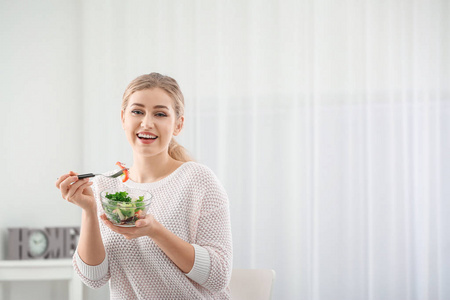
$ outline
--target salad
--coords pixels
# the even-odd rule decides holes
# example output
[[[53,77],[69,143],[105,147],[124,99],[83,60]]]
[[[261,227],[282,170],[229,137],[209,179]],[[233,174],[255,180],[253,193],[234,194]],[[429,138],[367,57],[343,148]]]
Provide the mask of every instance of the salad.
[[[129,196],[128,192],[124,191],[120,191],[115,193],[111,194],[107,192],[104,197],[110,200],[102,203],[106,214],[111,221],[116,224],[125,225],[134,225],[135,221],[145,217],[145,213],[146,205],[144,201],[144,196],[140,196],[136,198],[133,198]]]

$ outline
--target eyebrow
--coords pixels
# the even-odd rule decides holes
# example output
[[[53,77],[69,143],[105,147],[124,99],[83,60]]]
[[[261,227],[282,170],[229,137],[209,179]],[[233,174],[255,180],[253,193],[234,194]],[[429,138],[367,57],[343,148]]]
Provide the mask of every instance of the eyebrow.
[[[156,105],[152,108],[157,109],[165,109],[169,110],[170,109],[166,106],[162,105]],[[130,105],[130,107],[133,106],[138,106],[146,108],[144,107],[146,106],[140,103],[134,103]]]
[[[170,109],[166,106],[162,105],[157,105],[152,108],[157,109],[165,109],[169,110]]]
[[[131,107],[132,106],[136,106],[145,107],[145,105],[138,103],[134,103],[129,106]]]

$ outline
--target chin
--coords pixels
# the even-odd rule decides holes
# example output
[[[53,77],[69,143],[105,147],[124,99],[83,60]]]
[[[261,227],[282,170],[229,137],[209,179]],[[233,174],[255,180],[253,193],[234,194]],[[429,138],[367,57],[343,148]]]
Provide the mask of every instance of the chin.
[[[144,149],[140,148],[142,149],[136,149],[135,153],[141,156],[146,157],[153,157],[158,156],[164,153],[164,150],[156,150]],[[168,150],[166,150],[167,152],[168,154]]]

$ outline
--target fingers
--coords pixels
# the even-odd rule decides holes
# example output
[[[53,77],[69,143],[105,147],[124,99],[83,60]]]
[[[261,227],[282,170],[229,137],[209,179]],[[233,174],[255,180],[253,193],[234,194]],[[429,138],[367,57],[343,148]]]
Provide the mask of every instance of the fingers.
[[[65,174],[58,178],[57,179],[55,183],[56,186],[59,190],[60,188],[61,183],[69,177],[78,175],[78,173],[71,171],[70,170],[68,174]]]
[[[143,227],[147,225],[147,221],[145,217],[144,219],[140,219],[135,222],[136,227]]]
[[[147,213],[144,218],[140,219],[135,222],[136,227],[143,227],[148,226],[152,227],[154,224],[154,220],[153,216],[149,213]]]
[[[138,234],[136,228],[124,228],[116,226],[110,221],[107,218],[105,214],[104,214],[99,217],[102,219],[103,223],[113,231],[123,236],[128,240],[129,240],[142,236],[142,234]]]
[[[71,176],[68,174],[61,176],[66,178],[59,184],[59,187],[62,193],[64,198],[65,198],[69,189],[70,185],[74,184],[78,180],[77,176]]]
[[[132,231],[133,228],[126,228],[126,229],[116,226],[104,216],[102,217],[103,223],[113,231],[123,236],[127,239],[129,240],[133,238],[134,238],[134,233],[129,232]]]
[[[60,188],[61,183],[69,177],[71,176],[69,174],[65,174],[63,175],[57,179],[57,181],[55,183],[56,186],[59,190]]]
[[[78,180],[74,182],[76,183],[71,184],[65,199],[71,202],[73,201],[71,201],[74,196],[78,196],[82,193],[84,189],[93,184],[93,183],[88,180],[90,179],[81,179],[83,180]]]
[[[145,221],[138,220],[140,221],[136,221],[135,224],[136,227],[142,227],[146,225],[145,222]]]
[[[105,225],[114,231],[117,232],[116,230],[117,226],[114,226],[111,221],[109,221],[105,214],[102,214],[100,217]]]
[[[105,225],[111,229],[111,230],[115,231],[113,226],[114,226],[111,221],[108,220],[105,214],[101,215],[100,217]]]
[[[66,177],[60,184],[59,187],[61,191],[62,197],[67,200],[70,201],[70,199],[77,191],[80,186],[89,182],[88,180],[79,180],[77,176],[73,175],[71,176],[67,176],[67,178],[65,175],[61,177]],[[84,186],[83,189],[86,187],[88,186]]]

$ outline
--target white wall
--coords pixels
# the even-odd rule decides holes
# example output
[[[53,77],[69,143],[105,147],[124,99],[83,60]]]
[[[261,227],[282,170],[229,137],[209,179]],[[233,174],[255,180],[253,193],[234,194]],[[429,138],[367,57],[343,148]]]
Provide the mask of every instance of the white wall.
[[[80,7],[76,2],[46,1],[0,1],[0,39],[2,43],[0,50],[0,98],[2,110],[2,140],[1,155],[5,172],[1,172],[2,205],[7,205],[12,212],[4,215],[0,220],[1,229],[10,226],[30,226],[75,225],[79,223],[78,210],[68,205],[62,201],[54,184],[58,175],[71,169],[79,169],[82,163],[81,108],[82,86],[81,82]]]
[[[80,210],[75,206],[69,204],[63,200],[54,185],[57,176],[70,170],[80,170],[82,165],[83,138],[82,105],[83,88],[82,81],[82,66],[81,5],[79,1],[62,1],[51,0],[31,1],[0,1],[0,96],[2,117],[1,124],[1,160],[2,170],[0,174],[1,207],[2,215],[0,222],[1,237],[0,260],[6,257],[6,227],[80,226]],[[15,283],[5,287],[11,299],[24,299],[36,292],[39,286],[40,299],[63,299],[67,291],[67,285],[44,283]]]

